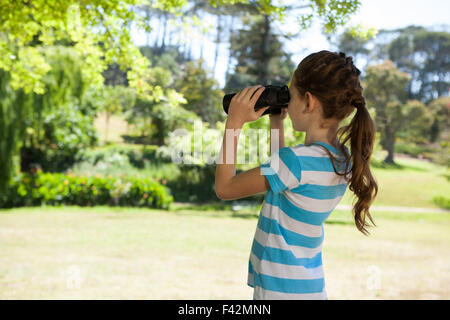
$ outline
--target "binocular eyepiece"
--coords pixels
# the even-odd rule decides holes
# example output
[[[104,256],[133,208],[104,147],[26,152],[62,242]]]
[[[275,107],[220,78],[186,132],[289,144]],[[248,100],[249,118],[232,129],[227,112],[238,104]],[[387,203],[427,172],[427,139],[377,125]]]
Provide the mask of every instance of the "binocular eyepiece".
[[[287,85],[281,86],[267,85],[256,102],[254,109],[256,111],[264,107],[269,106],[269,108],[261,115],[270,114],[281,114],[281,108],[287,107],[290,99],[289,90]],[[226,114],[228,114],[229,105],[233,97],[236,93],[232,93],[230,94],[226,94],[223,99],[223,107]]]

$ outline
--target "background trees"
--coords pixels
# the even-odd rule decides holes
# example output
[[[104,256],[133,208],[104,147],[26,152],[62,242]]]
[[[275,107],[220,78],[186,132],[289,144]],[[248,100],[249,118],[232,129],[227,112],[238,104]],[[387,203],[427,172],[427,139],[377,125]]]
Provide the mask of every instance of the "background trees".
[[[389,152],[385,161],[392,163],[394,160],[394,147],[397,134],[403,124],[404,109],[403,106],[407,99],[405,88],[411,78],[405,73],[398,70],[391,61],[387,61],[379,65],[367,67],[366,72],[366,87],[364,93],[369,105],[374,107],[376,111],[376,124],[381,135],[381,145]]]
[[[167,143],[169,132],[178,126],[192,127],[193,119],[201,119],[211,128],[220,129],[225,116],[221,104],[223,95],[253,84],[287,84],[297,63],[286,49],[286,41],[301,39],[302,31],[310,27],[314,17],[322,22],[324,32],[334,32],[338,27],[346,24],[359,5],[357,0],[310,0],[282,5],[270,1],[222,0],[197,1],[129,0],[111,3],[107,1],[66,2],[37,0],[32,2],[15,2],[2,4],[0,8],[0,52],[3,58],[0,62],[0,85],[4,98],[0,103],[0,147],[2,151],[0,185],[4,186],[16,170],[28,170],[38,163],[44,170],[62,170],[71,164],[71,158],[83,148],[99,144],[91,123],[99,112],[106,112],[105,131],[109,132],[109,117],[116,115],[127,119],[134,141],[161,146]],[[334,50],[347,52],[361,66],[368,106],[376,117],[381,144],[388,152],[387,161],[394,161],[395,141],[440,149],[448,139],[449,32],[430,30],[416,25],[394,30],[364,30],[356,26],[341,33],[334,42]],[[226,83],[222,89],[215,78],[219,57],[226,47]],[[131,36],[134,27],[145,33],[146,45],[139,48],[134,45]],[[203,61],[206,50],[212,50],[207,41],[213,42],[214,60],[211,69]],[[288,124],[285,132],[293,139],[302,139],[302,133],[293,132]],[[266,128],[266,118],[248,125],[252,128]],[[283,23],[289,23],[297,28],[283,29]],[[386,78],[392,86],[379,81]]]

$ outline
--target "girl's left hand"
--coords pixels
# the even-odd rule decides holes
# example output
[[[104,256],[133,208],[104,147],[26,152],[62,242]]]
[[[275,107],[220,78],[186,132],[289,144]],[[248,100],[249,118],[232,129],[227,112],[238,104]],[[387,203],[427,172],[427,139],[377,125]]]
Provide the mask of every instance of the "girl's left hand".
[[[248,87],[237,93],[231,100],[228,112],[228,119],[231,121],[235,121],[243,125],[244,123],[254,121],[260,118],[262,115],[269,107],[264,107],[255,112],[254,107],[256,102],[265,88],[259,85],[258,86]]]

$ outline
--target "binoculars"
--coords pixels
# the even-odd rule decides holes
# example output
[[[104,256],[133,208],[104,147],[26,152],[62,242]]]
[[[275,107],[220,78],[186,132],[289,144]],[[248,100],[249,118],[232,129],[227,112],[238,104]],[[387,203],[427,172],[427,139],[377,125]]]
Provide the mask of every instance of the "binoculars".
[[[267,85],[262,93],[255,104],[254,110],[256,111],[264,107],[270,106],[262,115],[271,114],[281,114],[281,108],[287,107],[290,99],[289,90],[287,85],[281,86]],[[230,94],[226,94],[223,99],[223,107],[226,114],[228,114],[229,105],[233,97],[236,93],[232,93]]]

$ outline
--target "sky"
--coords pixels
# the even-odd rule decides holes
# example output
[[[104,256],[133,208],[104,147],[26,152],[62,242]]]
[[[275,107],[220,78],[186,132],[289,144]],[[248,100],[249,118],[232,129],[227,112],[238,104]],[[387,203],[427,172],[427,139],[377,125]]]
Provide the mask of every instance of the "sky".
[[[439,25],[450,24],[450,0],[361,0],[361,5],[359,9],[350,19],[348,25],[352,25],[361,24],[379,29],[393,29],[407,26],[412,24],[427,27],[434,27]],[[298,40],[290,41],[285,43],[285,50],[292,54],[293,64],[297,64],[310,53],[321,50],[330,50],[331,46],[321,32],[320,22],[316,21],[311,28],[302,32]],[[222,44],[220,52],[215,77],[218,81],[222,88],[226,82],[224,78],[227,62],[227,44]],[[212,68],[214,58],[215,44],[208,40],[204,45],[204,49],[203,54],[209,67]],[[138,45],[144,45],[147,38],[141,34],[133,33],[134,42]],[[193,47],[193,53],[194,57],[199,57],[199,45]],[[287,23],[286,26],[282,26],[282,30],[288,30],[292,24]],[[358,62],[354,63],[358,66]],[[279,1],[283,3],[286,1]]]

